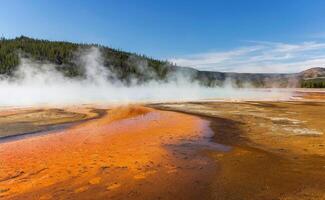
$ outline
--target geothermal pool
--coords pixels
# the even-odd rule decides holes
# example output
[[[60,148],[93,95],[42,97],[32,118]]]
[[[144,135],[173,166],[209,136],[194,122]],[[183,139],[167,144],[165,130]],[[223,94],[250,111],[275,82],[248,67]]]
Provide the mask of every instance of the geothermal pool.
[[[251,199],[302,199],[307,196],[317,199],[324,198],[325,178],[324,168],[325,164],[324,123],[325,110],[324,93],[314,90],[307,93],[303,91],[296,91],[291,100],[273,101],[204,101],[153,103],[113,106],[90,104],[77,106],[5,107],[0,113],[0,199],[217,199],[226,199],[230,196],[236,199],[247,197]]]

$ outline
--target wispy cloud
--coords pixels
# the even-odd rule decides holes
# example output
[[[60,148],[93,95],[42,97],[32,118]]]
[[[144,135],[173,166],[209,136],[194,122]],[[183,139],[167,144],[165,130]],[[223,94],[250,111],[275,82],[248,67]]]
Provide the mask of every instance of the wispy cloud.
[[[325,30],[324,32],[320,32],[311,34],[310,35],[309,34],[310,38],[325,39]]]
[[[248,41],[249,45],[233,49],[228,51],[210,52],[191,55],[186,55],[182,57],[174,58],[168,60],[181,66],[193,67],[200,70],[219,71],[248,72],[255,72],[262,73],[266,72],[279,73],[297,72],[312,67],[325,67],[325,43],[315,42],[305,42],[294,44],[276,42],[260,41]]]

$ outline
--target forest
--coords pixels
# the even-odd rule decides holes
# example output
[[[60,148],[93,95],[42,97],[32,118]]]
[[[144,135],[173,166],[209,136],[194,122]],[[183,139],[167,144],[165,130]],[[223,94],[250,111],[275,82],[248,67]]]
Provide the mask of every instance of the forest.
[[[56,68],[68,77],[73,77],[82,76],[83,72],[82,70],[75,61],[76,53],[77,52],[94,46],[99,48],[102,54],[104,62],[103,61],[104,66],[108,68],[120,79],[128,82],[130,77],[134,77],[141,81],[145,81],[153,78],[162,80],[166,78],[167,72],[175,67],[172,64],[165,61],[161,61],[147,57],[143,55],[139,55],[134,53],[130,53],[96,44],[79,44],[68,42],[40,40],[30,38],[28,37],[23,36],[11,39],[0,38],[0,74],[6,75],[10,76],[19,64],[20,62],[20,58],[28,58],[40,62],[49,62],[55,64]],[[155,73],[145,73],[142,69],[138,68],[140,64],[143,65]]]
[[[13,39],[0,38],[0,75],[5,76],[11,76],[20,63],[21,58],[27,58],[39,62],[47,62],[55,64],[56,69],[68,77],[81,77],[85,74],[76,61],[77,54],[84,49],[95,47],[99,48],[103,58],[103,65],[113,73],[115,78],[117,78],[126,84],[129,84],[136,79],[138,83],[143,83],[151,80],[162,81],[167,81],[170,75],[176,73],[181,76],[185,76],[192,81],[196,81],[205,86],[213,87],[216,86],[223,86],[226,80],[231,80],[234,87],[244,87],[248,85],[252,87],[297,87],[320,88],[324,87],[324,80],[320,80],[312,81],[304,79],[304,72],[299,73],[287,74],[248,73],[232,73],[205,71],[200,71],[193,68],[181,67],[167,61],[162,61],[139,54],[135,53],[131,53],[97,44],[80,44],[62,41],[54,41],[35,39],[25,36],[21,36]],[[325,71],[322,67],[321,70]]]
[[[325,78],[314,78],[316,79],[311,79],[303,80],[301,84],[301,87],[304,88],[325,88]]]

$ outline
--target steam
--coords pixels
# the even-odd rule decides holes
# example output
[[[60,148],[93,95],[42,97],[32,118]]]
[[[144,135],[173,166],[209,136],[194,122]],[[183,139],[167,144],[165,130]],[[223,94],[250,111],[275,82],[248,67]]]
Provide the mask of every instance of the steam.
[[[290,96],[286,93],[275,91],[263,91],[240,89],[234,89],[229,83],[223,87],[215,88],[203,87],[199,83],[191,81],[190,78],[182,74],[174,73],[169,75],[167,81],[151,81],[138,85],[136,80],[131,81],[133,84],[127,86],[120,81],[110,70],[103,65],[103,60],[99,48],[90,48],[81,54],[77,62],[85,73],[85,78],[67,78],[61,72],[57,71],[55,65],[47,63],[42,63],[34,62],[28,59],[21,58],[21,63],[12,77],[0,77],[0,106],[17,106],[38,105],[42,104],[49,105],[100,103],[98,104],[121,103],[148,102],[180,101],[221,99],[228,100],[254,100],[258,99],[279,100]],[[144,61],[137,61],[136,58],[131,58],[130,62],[137,63],[138,68],[147,73],[153,73]],[[153,76],[155,74],[148,74]]]

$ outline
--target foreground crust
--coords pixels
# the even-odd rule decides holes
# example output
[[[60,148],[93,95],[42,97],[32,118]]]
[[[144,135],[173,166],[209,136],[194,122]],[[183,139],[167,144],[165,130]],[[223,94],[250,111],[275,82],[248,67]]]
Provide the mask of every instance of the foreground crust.
[[[36,127],[46,127],[67,122],[68,126],[61,129],[31,134],[26,137],[0,139],[0,198],[5,199],[325,199],[325,135],[325,126],[323,117],[325,116],[325,102],[305,102],[219,102],[158,104],[147,106],[131,106],[106,109],[82,108],[64,108],[59,112],[55,109],[46,110],[47,113],[38,118],[34,109],[21,111],[14,110],[1,113],[2,123],[1,127],[7,123],[13,124],[26,116],[32,115],[29,121]],[[67,121],[56,121],[59,115],[66,116]],[[21,126],[20,133],[29,130],[30,126]]]
[[[229,145],[233,147],[232,151],[226,152],[210,151],[210,155],[216,162],[218,168],[211,191],[215,199],[325,199],[325,125],[324,121],[325,111],[325,103],[319,102],[209,102],[200,103],[195,102],[191,103],[180,103],[157,105],[153,106],[163,109],[171,110],[198,115],[212,122],[211,126],[215,133],[214,138],[215,142]]]
[[[1,162],[0,179],[0,196],[5,199],[134,199],[170,198],[181,199],[197,199],[201,197],[209,198],[209,193],[204,194],[211,182],[211,176],[214,172],[214,162],[196,147],[195,141],[201,138],[201,133],[209,128],[207,122],[197,117],[171,112],[161,111],[139,106],[110,109],[107,114],[98,119],[91,120],[54,133],[5,142],[0,144],[0,158]]]

